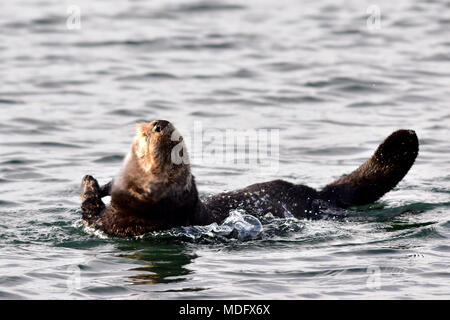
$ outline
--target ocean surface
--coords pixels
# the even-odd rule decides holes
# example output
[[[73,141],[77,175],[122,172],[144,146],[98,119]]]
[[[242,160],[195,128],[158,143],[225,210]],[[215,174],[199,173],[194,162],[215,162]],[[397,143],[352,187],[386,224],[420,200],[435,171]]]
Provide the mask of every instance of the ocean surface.
[[[279,0],[213,1],[124,1],[104,2],[85,0],[19,0],[2,2],[0,14],[0,299],[450,299],[450,1],[299,1]],[[235,212],[222,224],[199,227],[178,228],[130,239],[109,237],[81,226],[80,185],[82,176],[89,173],[105,184],[118,172],[131,144],[136,121],[170,119],[184,136],[194,136],[194,128],[216,133],[272,130],[278,134],[275,170],[264,169],[262,165],[202,159],[191,150],[192,168],[202,196],[278,178],[319,188],[359,166],[392,131],[402,128],[415,130],[420,140],[420,153],[414,165],[400,185],[374,204],[352,210],[352,219],[310,221],[267,216],[252,219],[244,212]],[[221,147],[221,140],[208,138],[203,142],[211,148]],[[247,149],[237,148],[236,155],[244,155]]]

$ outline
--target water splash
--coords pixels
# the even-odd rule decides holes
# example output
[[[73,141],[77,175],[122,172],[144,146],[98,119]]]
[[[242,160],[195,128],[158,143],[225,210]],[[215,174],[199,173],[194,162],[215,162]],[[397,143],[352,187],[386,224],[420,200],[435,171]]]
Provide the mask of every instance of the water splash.
[[[242,241],[257,239],[263,231],[263,226],[261,222],[258,218],[247,214],[242,210],[233,210],[225,220],[220,224],[214,223],[204,226],[192,226],[175,228],[165,231],[151,232],[141,237],[144,239],[150,240],[177,239],[187,241],[201,242]]]
[[[218,235],[227,237],[235,238],[242,241],[244,240],[253,239],[257,238],[263,231],[263,227],[260,221],[255,217],[247,214],[242,210],[233,210],[230,214],[220,226],[214,223],[210,225],[212,227],[211,232]]]

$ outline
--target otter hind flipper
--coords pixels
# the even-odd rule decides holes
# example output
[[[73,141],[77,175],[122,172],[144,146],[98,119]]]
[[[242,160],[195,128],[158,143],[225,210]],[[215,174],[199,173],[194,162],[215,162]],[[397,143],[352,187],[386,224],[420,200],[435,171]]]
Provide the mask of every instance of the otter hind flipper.
[[[103,210],[105,209],[105,205],[101,199],[101,190],[98,183],[96,179],[91,176],[87,175],[82,178],[82,190],[81,199],[82,203],[81,207],[83,220],[89,224],[93,223],[100,215]]]
[[[413,164],[418,154],[419,146],[417,135],[411,130],[397,130],[384,140],[384,141],[377,149],[371,158],[350,174],[339,179],[326,186],[320,193],[321,198],[343,208],[355,205],[362,205],[371,203],[377,200],[397,185],[407,173]]]

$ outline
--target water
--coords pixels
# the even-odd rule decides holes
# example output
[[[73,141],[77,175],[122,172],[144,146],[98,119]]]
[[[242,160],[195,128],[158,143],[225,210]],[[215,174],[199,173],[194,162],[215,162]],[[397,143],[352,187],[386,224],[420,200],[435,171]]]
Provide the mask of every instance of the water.
[[[143,1],[116,1],[114,5],[90,1],[23,0],[3,2],[0,17],[0,214],[0,298],[89,299],[101,298],[124,299],[218,299],[391,298],[450,298],[450,178],[449,145],[450,9],[449,1],[376,1],[381,11],[381,29],[372,28],[366,11],[373,2],[355,1]],[[116,239],[83,229],[80,220],[80,183],[82,175],[91,174],[104,183],[118,171],[131,142],[136,120],[170,119],[183,134],[189,136],[198,120],[204,129],[235,130],[269,128],[280,129],[279,172],[267,173],[254,166],[193,162],[193,169],[202,196],[278,178],[319,188],[362,163],[388,134],[399,128],[415,129],[420,139],[420,156],[404,180],[392,191],[375,204],[358,209],[347,221],[303,221],[265,216],[256,221],[237,211],[225,224],[174,229],[134,239]],[[69,30],[66,24],[70,4],[81,8],[81,29]]]

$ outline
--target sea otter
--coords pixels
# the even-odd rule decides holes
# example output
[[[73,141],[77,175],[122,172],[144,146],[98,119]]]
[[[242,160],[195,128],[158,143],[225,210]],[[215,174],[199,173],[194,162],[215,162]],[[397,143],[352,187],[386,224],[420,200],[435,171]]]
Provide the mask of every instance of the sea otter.
[[[413,164],[418,153],[418,138],[413,130],[399,130],[394,132],[378,147],[373,156],[353,172],[329,184],[319,191],[304,185],[298,185],[282,180],[277,180],[251,185],[245,188],[200,199],[188,161],[186,150],[182,137],[171,123],[165,120],[157,120],[150,123],[138,123],[135,137],[130,151],[124,161],[122,169],[116,178],[101,188],[98,183],[92,176],[85,176],[82,181],[82,215],[84,224],[101,230],[110,235],[123,236],[134,236],[157,230],[167,229],[178,226],[203,225],[223,221],[233,209],[241,209],[252,215],[263,215],[269,212],[278,217],[290,217],[318,219],[352,206],[372,203],[389,191],[404,177]],[[111,195],[111,202],[107,207],[101,199],[107,195]]]

